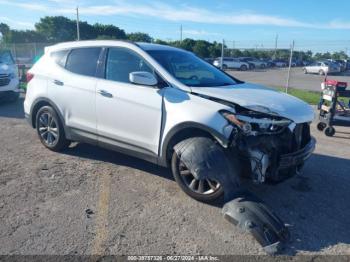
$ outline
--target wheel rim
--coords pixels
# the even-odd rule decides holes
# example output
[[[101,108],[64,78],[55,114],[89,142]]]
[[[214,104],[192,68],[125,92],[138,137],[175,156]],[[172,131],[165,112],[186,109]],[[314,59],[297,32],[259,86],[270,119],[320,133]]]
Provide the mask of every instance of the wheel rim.
[[[50,113],[46,112],[42,114],[41,114],[39,118],[38,130],[40,135],[42,139],[46,144],[50,146],[54,145],[57,141],[59,134],[58,124],[57,123],[54,117]]]
[[[179,173],[181,177],[188,189],[195,193],[203,195],[208,195],[213,194],[220,190],[221,186],[217,181],[210,179],[205,179],[199,180],[194,177],[189,170],[182,161],[179,161]]]

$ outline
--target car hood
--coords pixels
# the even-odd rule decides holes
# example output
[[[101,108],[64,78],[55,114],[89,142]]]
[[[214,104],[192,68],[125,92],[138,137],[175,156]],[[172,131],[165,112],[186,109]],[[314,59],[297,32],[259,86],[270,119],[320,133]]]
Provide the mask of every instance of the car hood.
[[[297,123],[311,122],[314,118],[314,112],[311,106],[299,99],[293,96],[268,88],[259,85],[247,83],[220,87],[191,87],[193,93],[195,93],[216,98],[237,104],[241,106],[258,112],[271,114],[272,115],[277,115],[291,120]]]
[[[0,74],[7,74],[12,73],[13,70],[12,69],[9,65],[2,63],[0,63]]]

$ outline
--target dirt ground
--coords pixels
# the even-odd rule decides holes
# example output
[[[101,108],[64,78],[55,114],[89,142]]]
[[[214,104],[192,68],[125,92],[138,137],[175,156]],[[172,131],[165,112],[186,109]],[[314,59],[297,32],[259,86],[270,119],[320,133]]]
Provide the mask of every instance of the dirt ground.
[[[221,217],[221,203],[210,205],[200,203],[190,198],[181,191],[168,170],[137,159],[85,144],[75,144],[62,153],[50,152],[41,145],[34,130],[29,127],[24,118],[22,97],[16,104],[0,104],[0,254],[121,254],[125,255],[168,254],[211,254],[215,255],[246,254],[265,254],[250,235],[241,233]],[[314,124],[311,133],[318,139],[317,149],[306,165],[303,174],[277,185],[265,185],[257,187],[245,181],[244,184],[269,204],[289,226],[292,238],[284,254],[345,254],[350,255],[350,129],[338,128],[336,136],[329,138],[317,131]]]

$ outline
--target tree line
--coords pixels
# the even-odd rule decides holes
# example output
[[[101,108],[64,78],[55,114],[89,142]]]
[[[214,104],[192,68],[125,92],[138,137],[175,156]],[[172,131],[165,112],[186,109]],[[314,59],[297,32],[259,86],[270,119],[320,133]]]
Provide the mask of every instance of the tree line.
[[[196,40],[187,38],[182,41],[166,41],[158,39],[153,39],[150,35],[141,32],[127,33],[122,29],[112,24],[102,24],[98,23],[92,24],[83,21],[79,23],[81,40],[100,39],[112,39],[127,40],[137,42],[150,42],[174,46],[193,52],[199,56],[205,58],[215,58],[221,56],[222,44],[217,42],[211,42],[203,40]],[[55,43],[76,40],[76,21],[63,16],[47,16],[42,18],[35,25],[35,30],[17,30],[11,29],[6,23],[0,23],[0,31],[2,35],[2,41],[9,44],[16,43],[34,43],[32,42]],[[225,56],[240,57],[252,57],[269,59],[272,58],[284,59],[285,60],[289,58],[290,52],[288,49],[269,50],[255,49],[248,49],[244,50],[234,49],[230,49],[224,46],[225,52]],[[347,54],[343,51],[331,53],[313,53],[310,51],[295,51],[294,54],[295,59],[302,60],[335,59],[348,59]]]

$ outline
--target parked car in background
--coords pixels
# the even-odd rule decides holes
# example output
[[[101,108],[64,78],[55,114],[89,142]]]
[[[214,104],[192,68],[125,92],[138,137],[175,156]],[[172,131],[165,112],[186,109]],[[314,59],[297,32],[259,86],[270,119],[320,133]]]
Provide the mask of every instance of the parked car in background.
[[[285,67],[289,64],[284,60],[276,59],[277,60],[273,60],[273,64],[274,63],[276,67]]]
[[[249,69],[250,68],[248,63],[240,61],[240,60],[236,58],[224,57],[223,61],[223,65],[222,67],[224,70],[229,69],[237,69],[243,71],[245,71]],[[213,63],[213,65],[219,68],[221,68],[221,58],[217,58]]]
[[[1,100],[10,101],[15,101],[18,99],[19,95],[19,84],[18,69],[12,56],[10,51],[0,51],[0,96]]]
[[[342,60],[338,59],[339,60],[332,60],[332,62],[334,62],[340,65],[341,70],[342,72],[347,70],[347,65],[346,60]]]
[[[308,66],[306,66],[303,68],[303,72],[306,74],[310,73],[322,75],[328,74],[337,73],[341,72],[340,66],[338,64],[328,61],[320,61],[312,63]]]
[[[265,68],[267,67],[267,63],[264,61],[260,60],[250,57],[240,57],[239,60],[243,62],[250,63],[248,64],[253,64],[254,66],[254,68]]]

